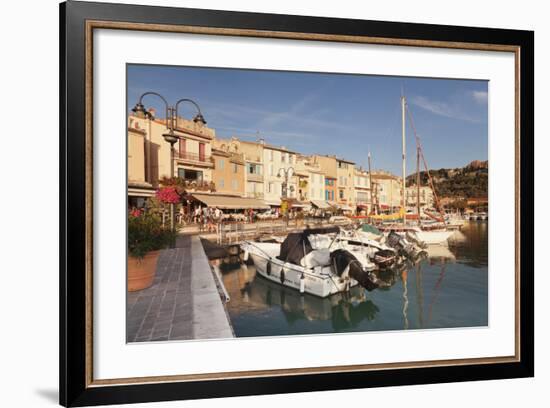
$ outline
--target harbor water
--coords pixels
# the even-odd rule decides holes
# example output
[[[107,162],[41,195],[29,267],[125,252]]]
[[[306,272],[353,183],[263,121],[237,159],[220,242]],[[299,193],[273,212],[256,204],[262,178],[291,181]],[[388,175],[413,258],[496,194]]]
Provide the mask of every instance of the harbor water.
[[[380,271],[378,275],[392,286],[370,292],[356,285],[349,293],[336,295],[322,299],[287,288],[256,275],[255,267],[237,264],[222,268],[222,278],[231,300],[226,304],[235,335],[241,337],[311,334],[391,330],[471,327],[488,326],[488,223],[484,221],[470,221],[463,227],[461,239],[452,240],[448,247],[438,246],[430,247],[426,258],[414,265],[410,264],[399,270]]]

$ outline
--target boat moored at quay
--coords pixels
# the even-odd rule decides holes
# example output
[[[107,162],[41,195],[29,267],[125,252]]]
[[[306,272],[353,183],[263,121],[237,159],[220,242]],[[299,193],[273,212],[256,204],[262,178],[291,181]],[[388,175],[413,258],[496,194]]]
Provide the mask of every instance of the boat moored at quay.
[[[304,230],[288,234],[282,243],[276,242],[244,241],[240,246],[244,254],[244,260],[253,262],[259,275],[269,280],[294,289],[320,297],[325,297],[348,291],[353,287],[359,285],[370,291],[385,286],[384,282],[380,280],[374,271],[394,266],[400,260],[417,255],[423,250],[399,236],[397,240],[389,238],[391,245],[387,245],[384,238],[379,242],[358,237],[337,227]]]

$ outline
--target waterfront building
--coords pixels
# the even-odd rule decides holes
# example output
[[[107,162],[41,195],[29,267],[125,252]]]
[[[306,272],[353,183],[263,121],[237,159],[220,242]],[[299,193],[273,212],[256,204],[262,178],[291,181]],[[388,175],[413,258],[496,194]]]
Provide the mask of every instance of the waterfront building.
[[[281,205],[281,199],[284,195],[283,190],[283,185],[285,181],[284,172],[288,172],[291,167],[295,173],[296,159],[296,153],[282,147],[266,144],[262,138],[259,143],[263,146],[264,184],[264,199],[267,204],[273,207],[277,207]],[[297,198],[298,189],[297,184],[298,179],[294,173],[292,176],[288,177],[287,194],[287,198]]]
[[[369,173],[365,170],[361,168],[355,168],[354,173],[354,181],[355,203],[357,207],[357,212],[363,212],[367,214],[371,212],[372,207],[371,198],[371,188],[370,184]]]
[[[401,208],[402,202],[402,179],[399,177],[389,172],[381,170],[372,171],[373,195],[374,205],[382,212],[391,212],[396,211]]]
[[[256,142],[243,141],[235,137],[228,139],[215,139],[214,144],[215,148],[228,149],[232,152],[242,155],[244,162],[244,195],[249,198],[264,199],[263,160],[263,144]]]
[[[331,204],[336,205],[337,195],[337,189],[336,185],[337,175],[337,164],[335,156],[311,155],[311,160],[318,165],[322,174],[324,174],[325,184],[324,188],[325,194],[324,200]]]
[[[165,120],[154,118],[155,110],[150,110],[151,116],[147,117],[137,114],[131,114],[128,118],[128,196],[133,205],[139,205],[146,198],[152,196],[159,185],[159,181],[164,177],[178,176],[197,185],[209,185],[212,180],[212,171],[214,164],[211,154],[211,142],[215,135],[215,131],[201,122],[195,122],[179,117],[176,121],[176,128],[174,133],[180,139],[174,146],[174,173],[170,175],[170,146],[164,139],[162,135],[167,132]]]
[[[226,145],[222,145],[218,148],[212,148],[212,156],[215,164],[212,173],[212,177],[217,193],[234,195],[244,197],[246,185],[245,172],[245,163],[243,154],[235,151],[231,151],[230,146]]]
[[[353,213],[356,211],[354,181],[355,163],[344,159],[336,158],[337,166],[337,202],[339,207],[344,211]]]
[[[434,208],[434,196],[431,187],[427,186],[420,186],[420,204],[421,210],[429,209]],[[416,185],[412,185],[406,188],[406,206],[410,208],[417,208],[417,203],[418,189]]]
[[[325,176],[322,171],[319,163],[315,162],[312,157],[297,155],[296,169],[296,173],[298,180],[298,192],[297,199],[302,202],[311,201],[325,201]]]

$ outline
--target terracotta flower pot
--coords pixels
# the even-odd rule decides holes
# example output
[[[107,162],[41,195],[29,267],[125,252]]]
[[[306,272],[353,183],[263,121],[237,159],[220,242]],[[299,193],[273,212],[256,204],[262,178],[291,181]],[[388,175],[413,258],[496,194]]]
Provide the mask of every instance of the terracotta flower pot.
[[[136,291],[145,289],[151,286],[155,275],[157,265],[157,261],[161,251],[152,251],[148,253],[142,258],[128,257],[128,273],[127,277],[128,283],[128,291]]]

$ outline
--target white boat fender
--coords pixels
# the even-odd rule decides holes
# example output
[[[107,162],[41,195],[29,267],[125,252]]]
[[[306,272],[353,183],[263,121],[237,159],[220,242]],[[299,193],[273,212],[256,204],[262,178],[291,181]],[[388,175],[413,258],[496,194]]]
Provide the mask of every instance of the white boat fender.
[[[305,277],[303,273],[302,274],[300,278],[300,293],[302,293],[302,295],[305,291]]]
[[[249,257],[249,253],[248,250],[244,250],[243,257],[243,259],[245,262],[248,261]]]
[[[281,268],[280,276],[280,280],[281,284],[283,284],[285,280],[285,272],[284,268],[285,267]]]
[[[266,273],[268,276],[271,275],[271,262],[269,259],[267,262],[266,269]]]

